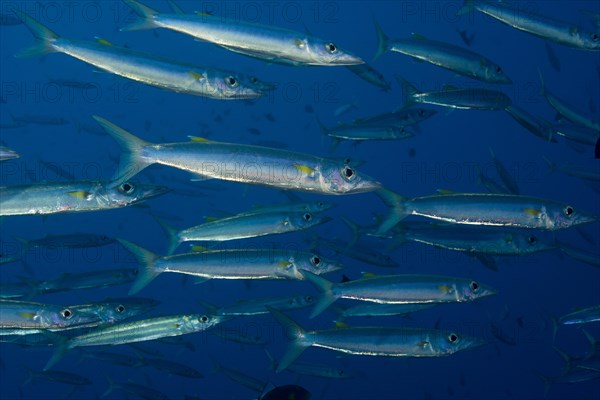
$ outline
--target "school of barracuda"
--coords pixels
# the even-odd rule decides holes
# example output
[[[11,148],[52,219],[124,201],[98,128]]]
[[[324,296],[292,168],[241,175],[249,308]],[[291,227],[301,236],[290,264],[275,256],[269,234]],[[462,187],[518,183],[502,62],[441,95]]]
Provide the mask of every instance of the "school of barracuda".
[[[86,248],[120,244],[136,258],[138,269],[114,265],[78,273],[64,273],[51,280],[24,279],[0,284],[0,346],[50,347],[44,371],[29,371],[29,380],[50,380],[75,387],[90,384],[89,378],[56,369],[65,355],[79,350],[86,357],[128,367],[148,366],[172,374],[198,379],[204,376],[193,367],[179,363],[172,357],[127,356],[120,352],[90,351],[98,346],[136,345],[141,342],[178,340],[180,336],[215,329],[237,319],[267,315],[292,332],[286,352],[278,359],[266,351],[273,370],[334,379],[352,378],[332,356],[329,364],[311,364],[296,360],[309,347],[320,347],[348,355],[400,357],[446,357],[465,350],[476,352],[490,340],[436,327],[378,326],[377,319],[448,307],[472,307],[453,303],[485,303],[488,296],[511,296],[494,287],[494,282],[482,282],[470,276],[436,275],[396,273],[397,262],[389,254],[409,242],[465,253],[497,272],[500,258],[553,251],[596,267],[600,266],[597,243],[591,251],[561,242],[559,231],[597,223],[596,210],[579,209],[576,197],[569,203],[529,195],[489,148],[499,181],[478,174],[486,192],[466,193],[445,191],[411,198],[409,193],[399,193],[363,171],[363,161],[308,154],[270,146],[223,142],[192,135],[189,141],[149,142],[128,127],[128,121],[107,120],[100,111],[88,118],[99,125],[95,129],[120,146],[121,156],[112,178],[102,181],[65,180],[0,186],[0,218],[96,211],[135,206],[151,198],[176,195],[167,182],[141,183],[134,179],[144,169],[156,163],[147,176],[169,167],[192,173],[192,181],[210,179],[320,196],[319,200],[304,200],[293,194],[288,202],[267,204],[203,221],[192,216],[178,229],[166,214],[150,213],[166,233],[166,251],[158,254],[145,248],[142,238],[129,240],[91,233],[93,225],[70,233],[18,239],[23,248]],[[600,125],[551,92],[551,82],[545,82],[540,71],[542,94],[562,118],[560,123],[549,122],[524,110],[502,91],[485,87],[445,87],[439,90],[421,91],[404,76],[394,76],[405,93],[403,107],[332,126],[317,122],[332,151],[343,141],[409,141],[420,132],[419,124],[446,109],[504,111],[525,129],[544,140],[560,143],[572,141],[597,157]],[[18,58],[61,53],[120,77],[173,92],[219,100],[240,101],[259,98],[277,87],[265,77],[214,66],[193,65],[115,45],[102,39],[91,41],[61,36],[61,26],[48,27],[15,7],[13,16],[5,16],[2,25],[24,25],[33,35],[34,45],[15,54]],[[169,0],[171,12],[160,12],[135,0],[122,0],[139,18],[120,31],[166,29],[177,33],[172,40],[192,38],[271,63],[293,66],[344,67],[381,90],[391,90],[391,84],[362,58],[333,41],[302,32],[241,21],[230,21],[211,14],[190,14]],[[305,291],[278,297],[235,298],[228,304],[213,304],[195,299],[196,304],[208,312],[143,317],[158,305],[162,298],[150,298],[167,272],[193,278],[197,284],[211,280],[306,280]],[[486,84],[510,85],[513,81],[497,62],[468,48],[417,35],[396,38],[374,20],[378,44],[374,59],[412,57]],[[525,15],[503,2],[466,0],[458,15],[477,12],[550,42],[585,51],[600,51],[600,33],[537,14]],[[373,191],[389,209],[387,215],[376,218],[372,226],[361,226],[343,217],[353,236],[349,239],[317,236],[314,228],[331,222],[332,195],[358,197]],[[555,349],[566,362],[564,371],[554,377],[541,377],[548,392],[552,385],[600,379],[600,355],[595,338],[583,330],[592,347],[588,355],[577,358]],[[108,298],[100,302],[76,304],[50,304],[37,297],[51,293],[81,290],[128,284],[130,296],[142,291],[146,297]],[[304,249],[247,248],[225,249],[218,247],[225,242],[298,232],[308,237]],[[267,383],[237,370],[224,360],[212,360],[216,370],[265,399]],[[563,325],[579,325],[600,321],[600,305],[593,304],[553,319],[555,332]],[[581,180],[598,189],[600,173],[571,164],[559,165],[544,157],[550,169]],[[300,325],[286,313],[307,308],[310,319],[328,311],[335,315],[336,326],[311,331],[309,322]],[[147,386],[123,381],[115,384],[110,376],[107,394],[114,390],[145,399],[168,397]],[[1,146],[0,161],[28,158],[27,150]],[[62,120],[42,120],[27,116],[13,119],[14,124],[60,125]],[[512,343],[493,322],[490,331],[501,342]],[[343,265],[335,255],[353,258],[362,270]],[[253,337],[232,339],[249,344],[261,344]],[[468,47],[473,39],[463,30],[459,33]],[[326,275],[338,271],[344,274],[342,282]],[[361,272],[371,267],[385,268],[384,273]],[[3,257],[0,263],[16,263],[20,259]],[[55,81],[76,87],[78,82]],[[254,165],[252,170],[239,169],[244,165]],[[356,106],[349,104],[340,114]],[[226,289],[228,282],[216,283]]]

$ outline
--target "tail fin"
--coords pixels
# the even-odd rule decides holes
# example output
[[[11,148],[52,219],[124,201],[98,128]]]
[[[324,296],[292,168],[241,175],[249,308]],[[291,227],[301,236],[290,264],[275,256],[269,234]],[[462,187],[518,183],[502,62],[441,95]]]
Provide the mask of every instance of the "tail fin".
[[[373,59],[373,62],[377,60],[381,55],[388,51],[389,43],[389,39],[381,27],[378,21],[373,16],[373,21],[376,32],[378,44],[377,50],[375,55]]]
[[[276,320],[281,324],[283,328],[287,330],[287,334],[292,340],[286,352],[278,364],[276,371],[278,373],[284,370],[296,360],[306,348],[310,347],[313,344],[305,340],[306,333],[304,329],[289,317],[277,310],[267,306],[267,308]]]
[[[68,338],[66,337],[51,333],[52,332],[48,332],[43,335],[50,335],[56,341],[54,344],[55,349],[53,355],[44,367],[43,371],[46,371],[53,367],[56,363],[62,359],[62,358],[70,348]]]
[[[401,76],[399,74],[395,74],[395,78],[402,88],[404,97],[404,102],[401,109],[404,109],[410,107],[415,103],[414,96],[421,93],[415,86],[406,80]]]
[[[108,387],[105,391],[100,397],[101,398],[103,398],[109,395],[114,389],[118,387],[111,378],[107,375],[106,374],[106,378],[108,383]]]
[[[553,346],[553,348],[559,355],[563,360],[565,363],[563,370],[563,375],[569,373],[572,367],[572,358],[567,354],[555,346]]]
[[[312,284],[321,292],[321,296],[318,301],[313,311],[310,316],[310,318],[314,318],[321,313],[327,308],[339,297],[335,295],[332,290],[334,284],[326,279],[323,278],[308,271],[302,270],[301,273],[306,280],[307,280]]]
[[[390,214],[383,222],[378,229],[376,234],[381,235],[385,233],[395,226],[399,222],[407,216],[407,211],[405,206],[406,198],[387,189],[381,189],[375,192],[383,201],[387,206],[392,208]]]
[[[361,228],[354,222],[348,218],[345,217],[341,217],[342,221],[347,225],[352,232],[352,238],[350,242],[348,243],[347,248],[351,247],[358,242],[361,232]]]
[[[108,134],[109,133],[119,144],[122,148],[123,152],[119,167],[113,180],[120,182],[127,180],[140,172],[145,168],[153,163],[142,159],[140,155],[142,149],[150,144],[140,139],[123,129],[103,118],[98,116],[92,116]]]
[[[123,246],[133,254],[141,265],[139,269],[137,277],[128,294],[132,295],[137,293],[159,275],[162,271],[154,266],[154,261],[159,258],[159,256],[131,242],[121,239],[117,239]]]
[[[167,255],[172,255],[177,248],[181,243],[178,235],[179,231],[165,222],[160,218],[155,215],[152,216],[163,229],[168,238],[168,246]]]
[[[472,0],[465,0],[462,7],[457,11],[456,16],[459,16],[473,12],[475,9],[474,1]]]
[[[159,14],[159,12],[138,2],[134,0],[122,0],[125,4],[132,8],[135,13],[143,19],[132,23],[120,29],[122,31],[129,31],[151,29],[159,27],[154,21],[154,17]]]
[[[42,55],[58,51],[53,48],[52,43],[60,37],[57,34],[33,18],[17,9],[12,10],[16,16],[21,19],[34,35],[36,39],[36,43],[32,46],[24,49],[15,54],[17,58],[36,56]]]

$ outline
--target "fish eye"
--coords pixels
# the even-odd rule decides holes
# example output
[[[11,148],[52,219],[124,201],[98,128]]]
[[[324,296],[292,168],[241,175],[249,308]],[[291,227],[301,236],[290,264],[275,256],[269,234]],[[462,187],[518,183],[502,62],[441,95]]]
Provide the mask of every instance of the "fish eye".
[[[202,315],[199,319],[199,321],[204,323],[208,322],[209,318],[205,315]]]
[[[316,204],[320,207],[323,207],[324,205],[324,203],[323,202],[319,202]]]
[[[421,110],[418,111],[419,116],[423,116],[425,115],[425,111],[421,109]]]
[[[308,222],[309,221],[313,218],[312,217],[310,213],[305,213],[303,216],[304,220]]]
[[[353,179],[355,175],[355,174],[352,168],[348,166],[345,166],[342,170],[342,174],[345,179],[349,181]]]
[[[477,292],[480,286],[476,281],[471,281],[471,283],[469,285],[470,289],[474,292]]]
[[[69,319],[73,316],[73,312],[69,309],[65,309],[61,311],[62,318]]]
[[[454,333],[452,333],[448,335],[448,340],[452,343],[456,343],[459,339],[458,335]]]
[[[321,264],[321,259],[317,256],[315,255],[311,257],[310,262],[315,266],[319,266],[320,262]]]
[[[119,305],[114,309],[119,313],[123,313],[125,311],[125,307],[123,305]]]
[[[567,206],[563,209],[563,213],[568,217],[569,217],[573,214],[574,210],[573,207],[569,206]]]
[[[258,81],[258,79],[256,77],[252,76],[250,78],[250,82],[253,83],[257,83]]]
[[[325,49],[331,54],[335,54],[337,52],[337,48],[335,44],[333,43],[328,43],[325,45]]]
[[[502,71],[501,67],[499,66],[496,67],[496,72],[499,73],[503,72]]]
[[[119,190],[123,193],[127,194],[131,194],[134,190],[134,186],[131,184],[127,182],[125,183],[124,183],[119,186]]]
[[[529,244],[534,244],[538,241],[537,240],[535,236],[531,236],[527,237],[527,240]]]
[[[600,37],[598,34],[599,33],[594,33],[591,35],[591,39],[594,41],[598,41],[598,40]]]
[[[312,296],[305,296],[305,298],[304,298],[307,303],[311,303],[313,300]]]
[[[233,87],[237,87],[239,85],[238,81],[235,77],[231,76],[229,76],[225,78],[225,81],[227,85],[233,88]]]

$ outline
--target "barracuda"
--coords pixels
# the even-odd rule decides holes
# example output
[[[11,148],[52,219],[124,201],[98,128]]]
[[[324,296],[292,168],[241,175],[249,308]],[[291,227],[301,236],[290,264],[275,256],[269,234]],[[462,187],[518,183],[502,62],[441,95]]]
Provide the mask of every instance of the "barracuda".
[[[352,194],[372,191],[381,187],[380,183],[365,175],[360,174],[347,164],[333,160],[300,153],[258,146],[216,142],[198,138],[190,142],[180,143],[154,144],[146,142],[101,117],[95,116],[96,121],[120,144],[124,151],[119,169],[118,180],[124,180],[135,175],[148,166],[156,163],[173,167],[199,175],[201,179],[213,178],[251,184],[332,195]]]
[[[26,14],[15,9],[15,14],[20,17],[36,38],[38,42],[32,47],[23,50],[16,56],[20,57],[41,55],[53,52],[64,53],[101,69],[117,75],[153,86],[177,92],[218,99],[248,99],[260,97],[263,89],[270,86],[257,80],[253,77],[247,77],[238,73],[218,69],[175,62],[151,55],[115,46],[105,41],[99,43],[74,40],[63,38]]]

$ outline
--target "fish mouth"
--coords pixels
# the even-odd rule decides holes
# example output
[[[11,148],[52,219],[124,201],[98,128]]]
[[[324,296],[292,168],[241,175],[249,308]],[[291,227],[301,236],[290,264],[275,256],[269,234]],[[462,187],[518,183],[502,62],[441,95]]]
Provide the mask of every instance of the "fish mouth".
[[[332,61],[331,65],[336,65],[347,66],[365,64],[366,62],[361,58],[357,56],[350,54],[346,53]]]
[[[167,193],[171,191],[171,189],[165,186],[161,186],[155,185],[157,186],[145,186],[143,189],[143,193],[141,197],[142,199],[146,199],[155,197],[160,196]]]
[[[319,217],[317,224],[314,225],[318,225],[323,224],[329,222],[333,220],[333,218],[328,216],[321,216],[323,217]]]
[[[379,182],[368,178],[364,179],[355,186],[350,190],[345,193],[347,194],[363,193],[375,191],[383,188],[383,185]]]

